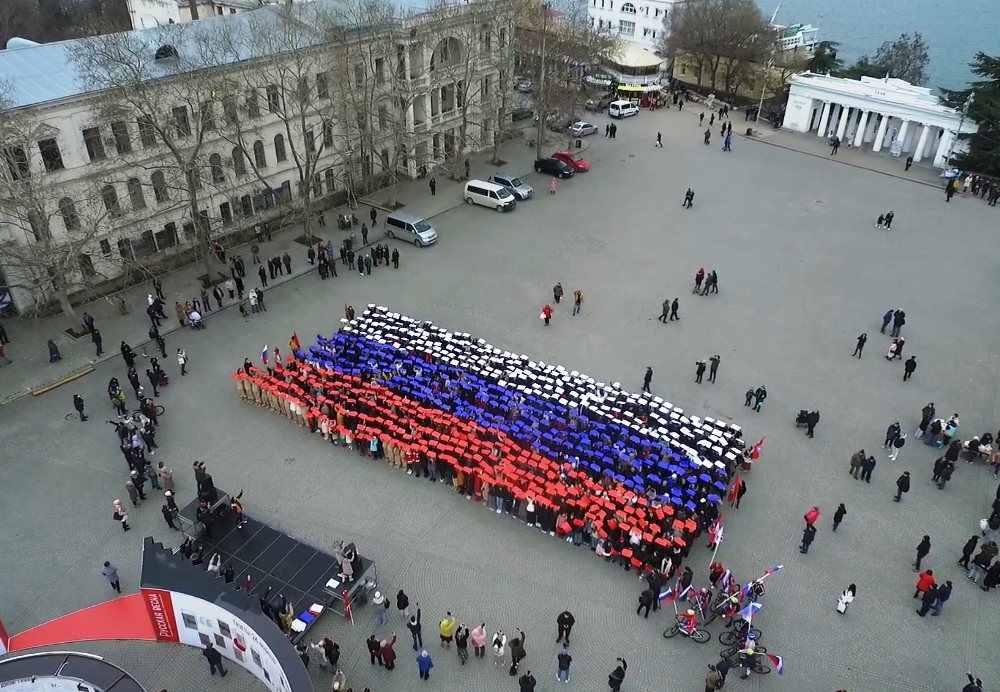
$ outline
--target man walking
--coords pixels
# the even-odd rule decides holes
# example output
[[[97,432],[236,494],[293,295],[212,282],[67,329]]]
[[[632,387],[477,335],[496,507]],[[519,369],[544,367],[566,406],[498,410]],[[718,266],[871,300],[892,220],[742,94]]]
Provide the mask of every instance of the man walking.
[[[862,333],[857,339],[857,343],[856,347],[852,356],[857,356],[858,359],[861,359],[863,349],[867,340],[867,333]]]
[[[834,136],[831,142],[831,156],[836,155],[839,149],[841,142],[839,137]]]
[[[81,421],[84,422],[88,420],[88,417],[84,414],[85,403],[83,398],[78,394],[73,394],[73,402],[74,408],[77,412]]]
[[[866,457],[864,449],[862,449],[851,456],[849,472],[855,479],[859,478],[860,471]]]
[[[220,673],[220,677],[224,677],[228,674],[223,665],[223,658],[219,651],[215,649],[213,645],[209,643],[202,652],[204,657],[206,658],[210,665],[210,671],[213,676],[215,675],[217,668]]]
[[[562,681],[569,684],[570,678],[570,667],[572,660],[572,658],[567,647],[563,646],[560,652],[557,656],[557,681]]]
[[[186,365],[188,361],[188,357],[184,349],[179,348],[177,351],[177,357],[178,363],[180,367],[182,376],[186,375]]]
[[[662,148],[662,136],[660,132],[657,132],[656,142],[655,146],[658,147]]]
[[[697,360],[696,363],[696,383],[702,383],[703,375],[706,369],[706,362],[703,360]]]
[[[431,196],[436,196],[436,178],[432,177],[429,181],[429,187]]]
[[[101,574],[106,578],[113,589],[119,594],[121,594],[120,582],[117,567],[111,564],[110,561],[105,561],[101,570]]]
[[[894,217],[894,213],[891,209],[885,216],[885,229],[890,231],[891,225]]]
[[[568,611],[563,611],[557,618],[558,634],[557,639],[557,643],[564,641],[565,645],[568,646],[570,642],[569,639],[571,631],[575,623],[575,617]]]
[[[644,619],[648,619],[650,609],[655,598],[652,590],[648,588],[641,592],[638,598],[638,605],[636,613],[638,615],[645,609]]]
[[[675,297],[671,304],[671,315],[670,313],[669,321],[679,320],[678,312],[679,306],[679,299]]]
[[[803,532],[802,543],[800,547],[800,553],[807,554],[818,530],[812,525],[808,523]]]
[[[670,311],[670,298],[664,300],[662,304],[661,314],[657,319],[663,323],[667,323]]]
[[[956,563],[968,571],[970,568],[969,563],[976,548],[980,537],[973,534],[964,546],[962,550],[962,556]]]
[[[882,326],[880,332],[884,334],[887,327],[892,320],[895,313],[894,309],[890,309],[884,314],[883,319]]]
[[[910,490],[910,474],[907,470],[896,481],[897,492],[893,502],[901,502],[901,497]]]
[[[651,393],[650,388],[651,380],[653,375],[653,371],[651,367],[647,367],[644,377],[643,382],[642,391],[647,393]]]
[[[91,330],[92,337],[92,341],[96,348],[96,352],[95,357],[99,357],[103,354],[102,341],[102,337],[99,329],[95,328]]]
[[[712,384],[716,382],[717,373],[719,366],[721,362],[721,356],[717,354],[710,357],[710,363],[709,380]]]
[[[870,456],[863,462],[862,469],[861,479],[870,484],[871,474],[876,465],[876,460],[874,456]]]
[[[906,433],[901,433],[891,444],[889,456],[890,460],[894,461],[897,459],[900,449],[905,445]]]
[[[899,422],[897,421],[890,425],[887,429],[884,442],[882,448],[885,449],[891,449],[891,445],[900,434],[901,430]]]
[[[398,249],[394,248],[391,254],[391,259],[394,269],[398,269],[399,265],[399,261],[400,255]]]
[[[905,361],[904,368],[904,373],[903,382],[907,381],[913,374],[917,367],[916,358],[912,354],[909,359]]]
[[[896,310],[892,316],[893,325],[890,336],[895,337],[900,337],[901,328],[905,325],[905,312],[901,310]]]
[[[767,398],[767,394],[766,390],[764,386],[760,386],[754,393],[754,403],[753,410],[756,412],[760,412],[763,404]]]
[[[377,224],[377,213],[376,208],[372,207],[369,214],[373,229]]]
[[[688,209],[692,208],[693,200],[695,194],[691,188],[688,188],[684,197],[684,201],[681,206]]]
[[[840,503],[834,515],[833,521],[833,525],[832,529],[834,533],[842,522],[847,513],[846,506],[842,503]]]
[[[931,548],[931,542],[928,535],[924,535],[922,540],[918,545],[916,551],[916,559],[913,565],[913,572],[919,572],[922,560],[928,555]]]

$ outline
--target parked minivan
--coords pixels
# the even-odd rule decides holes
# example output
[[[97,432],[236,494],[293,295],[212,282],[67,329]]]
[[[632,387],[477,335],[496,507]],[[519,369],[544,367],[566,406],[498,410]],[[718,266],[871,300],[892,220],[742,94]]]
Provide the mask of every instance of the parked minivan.
[[[467,204],[477,204],[493,208],[500,212],[511,210],[516,207],[516,199],[510,190],[499,184],[477,180],[471,180],[466,183],[464,196]]]
[[[437,241],[437,234],[433,227],[421,217],[402,212],[392,212],[386,218],[386,234],[391,239],[398,239],[413,243],[417,247],[432,244]]]
[[[609,106],[609,116],[616,118],[624,118],[630,116],[636,115],[639,113],[639,109],[637,105],[627,100],[618,100],[612,102]]]

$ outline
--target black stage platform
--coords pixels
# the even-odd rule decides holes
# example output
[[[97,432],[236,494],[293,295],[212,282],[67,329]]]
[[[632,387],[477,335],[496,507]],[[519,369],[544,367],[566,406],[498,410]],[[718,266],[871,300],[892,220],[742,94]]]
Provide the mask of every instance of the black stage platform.
[[[292,605],[294,617],[298,618],[314,604],[324,605],[325,611],[332,611],[343,616],[343,585],[331,592],[324,589],[330,579],[338,580],[339,565],[335,557],[306,544],[248,517],[242,528],[236,528],[236,519],[231,511],[213,523],[211,537],[202,533],[197,540],[204,548],[202,553],[206,566],[215,552],[221,556],[220,575],[229,563],[233,566],[235,577],[232,587],[244,588],[248,574],[251,579],[250,593],[261,597],[271,587],[269,600],[281,593]],[[373,562],[362,557],[362,570],[349,585],[348,596],[353,602],[367,580],[375,582],[375,566]],[[316,620],[307,623],[306,629],[292,637],[293,642],[301,641]]]

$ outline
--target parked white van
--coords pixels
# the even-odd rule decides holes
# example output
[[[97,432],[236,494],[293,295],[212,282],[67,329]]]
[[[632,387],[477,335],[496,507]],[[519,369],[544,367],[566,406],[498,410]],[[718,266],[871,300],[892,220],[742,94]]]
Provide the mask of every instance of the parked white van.
[[[386,218],[386,234],[391,239],[398,239],[413,243],[417,247],[432,244],[438,239],[435,229],[423,218],[411,214],[400,212],[392,212]]]
[[[509,189],[499,184],[477,180],[469,180],[465,187],[465,199],[468,204],[477,204],[495,209],[499,212],[513,209],[516,205],[516,199]]]
[[[609,106],[609,116],[615,118],[623,118],[636,115],[639,113],[639,108],[636,104],[626,100],[618,100],[612,102]]]

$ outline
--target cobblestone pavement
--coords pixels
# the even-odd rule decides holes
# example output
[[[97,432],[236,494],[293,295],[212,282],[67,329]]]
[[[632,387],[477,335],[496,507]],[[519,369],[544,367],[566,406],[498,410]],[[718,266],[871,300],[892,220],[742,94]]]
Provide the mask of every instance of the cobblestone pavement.
[[[624,690],[700,689],[705,667],[723,647],[661,638],[665,613],[641,621],[634,614],[637,582],[602,561],[434,486],[326,446],[289,423],[238,401],[228,375],[243,359],[298,332],[304,343],[333,330],[345,304],[379,303],[636,390],[646,365],[654,367],[653,391],[697,414],[736,419],[751,440],[767,435],[763,459],[750,474],[742,509],[726,511],[726,539],[719,556],[743,580],[776,563],[786,568],[770,580],[756,621],[770,650],[784,656],[786,672],[733,685],[750,690],[959,690],[969,669],[995,685],[1000,669],[988,646],[997,632],[998,598],[970,586],[953,562],[992,500],[995,484],[983,467],[962,465],[944,492],[929,483],[934,452],[911,441],[893,463],[877,448],[886,426],[898,418],[912,432],[921,405],[934,400],[940,413],[961,412],[963,437],[995,429],[999,315],[985,301],[997,288],[989,208],[962,200],[948,204],[932,189],[738,138],[731,154],[692,136],[688,112],[663,111],[620,122],[618,139],[591,138],[592,169],[506,214],[465,206],[434,218],[441,242],[421,250],[403,246],[401,268],[322,282],[314,275],[296,279],[268,293],[268,314],[244,320],[232,309],[212,319],[206,331],[173,334],[167,345],[188,349],[191,374],[181,378],[173,365],[158,456],[174,467],[182,498],[192,494],[191,459],[206,459],[220,487],[245,491],[247,513],[321,547],[348,538],[378,562],[382,591],[404,590],[423,607],[428,647],[436,663],[429,687],[443,691],[514,690],[517,684],[487,662],[472,661],[464,668],[435,642],[435,624],[447,609],[468,624],[526,630],[528,659],[540,692],[554,689],[555,616],[565,608],[575,613],[573,682],[576,689],[601,690],[618,654],[631,661]],[[136,589],[142,536],[172,541],[153,498],[132,513],[134,531],[124,535],[110,518],[110,501],[123,495],[125,468],[107,424],[106,380],[125,371],[114,358],[72,385],[1,408],[0,613],[12,633],[114,596],[97,570],[105,558],[118,563],[126,591]],[[143,644],[93,643],[80,648],[109,655],[152,689],[198,690],[208,678],[198,651]],[[404,656],[394,673],[370,669],[363,649],[374,615],[361,607],[355,627],[328,615],[315,630],[341,642],[351,687],[386,692],[415,689],[416,665]],[[912,553],[924,532],[934,543],[925,565],[957,586],[943,617],[919,619],[914,615]],[[902,383],[902,364],[883,359],[888,339],[878,334],[880,316],[889,307],[907,310],[906,352],[921,363],[913,380]],[[536,317],[555,281],[585,293],[584,311],[575,318],[561,305],[549,329]],[[863,446],[880,458],[870,486],[846,474],[849,454]],[[825,513],[809,556],[797,553],[804,510],[816,503]],[[689,293],[698,266],[719,271],[720,295],[700,298]],[[694,360],[721,353],[718,384],[694,384]],[[761,415],[741,407],[745,388],[766,383],[771,397]],[[823,416],[813,440],[792,424],[799,408],[818,408]],[[913,489],[900,505],[891,502],[894,478],[905,468],[914,473]],[[656,321],[663,298],[679,296],[681,321],[664,326]],[[859,595],[846,617],[835,614],[836,595],[854,581]],[[261,690],[250,676],[237,671],[214,689]],[[67,419],[74,391],[87,398],[90,423]],[[897,213],[893,231],[875,231],[874,217],[891,207]],[[836,535],[829,531],[829,517],[839,501],[850,511]],[[863,361],[849,357],[860,332],[871,337]],[[407,200],[410,212],[442,202],[415,193]],[[699,546],[691,559],[703,584],[708,552]],[[400,654],[408,652],[403,624],[392,620],[382,631],[401,634]],[[680,209],[688,186],[697,191],[693,210]],[[323,672],[314,670],[318,691],[329,687]],[[664,132],[664,149],[652,148],[657,130]],[[543,192],[548,181],[530,175],[529,182]]]

